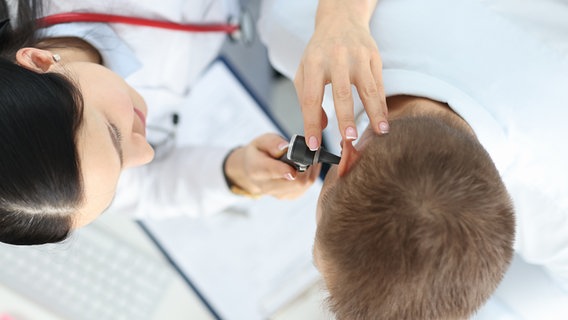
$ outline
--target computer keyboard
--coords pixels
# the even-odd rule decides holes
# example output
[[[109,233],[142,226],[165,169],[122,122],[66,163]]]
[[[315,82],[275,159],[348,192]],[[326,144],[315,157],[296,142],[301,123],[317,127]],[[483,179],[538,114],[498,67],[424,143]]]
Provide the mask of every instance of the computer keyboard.
[[[77,231],[70,239],[62,243],[28,247],[0,244],[0,283],[10,288],[49,310],[63,319],[80,320],[107,320],[118,319],[131,320],[152,319],[161,299],[175,277],[167,265],[99,226],[92,225]]]

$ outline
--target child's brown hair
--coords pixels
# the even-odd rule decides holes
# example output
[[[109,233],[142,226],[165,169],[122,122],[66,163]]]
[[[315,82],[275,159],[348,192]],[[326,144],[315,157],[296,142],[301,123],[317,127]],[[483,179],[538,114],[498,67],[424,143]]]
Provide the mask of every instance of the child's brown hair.
[[[326,266],[324,276],[329,292],[329,304],[338,319],[424,320],[443,319],[466,319],[482,306],[497,287],[510,263],[513,254],[514,226],[514,214],[509,196],[490,157],[474,136],[456,126],[452,119],[444,117],[418,116],[391,121],[391,132],[385,136],[374,136],[366,145],[357,164],[322,197],[322,212],[316,236],[317,251]]]

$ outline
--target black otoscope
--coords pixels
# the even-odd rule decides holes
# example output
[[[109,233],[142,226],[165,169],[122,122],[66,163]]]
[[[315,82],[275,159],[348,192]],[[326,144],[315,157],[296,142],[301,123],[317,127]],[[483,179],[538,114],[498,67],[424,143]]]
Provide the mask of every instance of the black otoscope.
[[[307,145],[306,145],[304,136],[296,134],[291,138],[287,153],[279,159],[293,166],[300,172],[305,172],[310,165],[314,165],[318,163],[339,164],[341,158],[327,151],[322,147],[315,151],[311,151]]]

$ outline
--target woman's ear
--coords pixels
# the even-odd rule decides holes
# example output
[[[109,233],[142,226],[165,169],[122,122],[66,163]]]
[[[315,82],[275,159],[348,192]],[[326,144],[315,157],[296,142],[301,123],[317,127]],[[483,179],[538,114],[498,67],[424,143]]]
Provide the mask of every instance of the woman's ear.
[[[16,60],[19,65],[34,72],[43,73],[49,72],[56,63],[54,59],[54,55],[49,51],[31,47],[26,47],[18,50],[16,54]]]
[[[342,141],[342,147],[341,160],[338,166],[338,173],[339,177],[342,177],[348,173],[359,159],[361,154],[353,147],[352,140]]]

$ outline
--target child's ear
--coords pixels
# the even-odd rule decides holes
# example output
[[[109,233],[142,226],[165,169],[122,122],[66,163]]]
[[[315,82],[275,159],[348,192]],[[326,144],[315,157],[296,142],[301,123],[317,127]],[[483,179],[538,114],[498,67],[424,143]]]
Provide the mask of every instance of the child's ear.
[[[18,50],[16,56],[16,60],[19,65],[34,72],[43,73],[50,71],[50,68],[55,65],[54,55],[49,51],[31,47],[26,47]]]
[[[348,173],[356,162],[360,159],[360,153],[354,148],[351,140],[347,140],[342,142],[342,149],[341,160],[338,166],[338,173],[339,177],[342,177]]]

